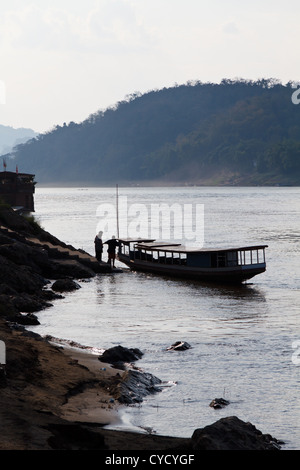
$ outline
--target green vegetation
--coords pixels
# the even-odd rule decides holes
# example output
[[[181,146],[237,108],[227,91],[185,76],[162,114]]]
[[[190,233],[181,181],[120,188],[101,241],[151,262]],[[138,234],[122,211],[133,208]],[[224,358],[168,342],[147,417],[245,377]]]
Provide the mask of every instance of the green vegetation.
[[[291,97],[294,90],[292,82],[285,85],[272,79],[258,81],[240,80],[224,80],[219,84],[195,82],[184,85],[149,92],[143,95],[135,94],[103,111],[98,111],[79,124],[71,122],[40,135],[26,143],[17,146],[14,151],[15,161],[20,170],[35,173],[39,183],[110,184],[117,182],[147,183],[152,182],[206,184],[300,184],[300,107],[292,103]]]

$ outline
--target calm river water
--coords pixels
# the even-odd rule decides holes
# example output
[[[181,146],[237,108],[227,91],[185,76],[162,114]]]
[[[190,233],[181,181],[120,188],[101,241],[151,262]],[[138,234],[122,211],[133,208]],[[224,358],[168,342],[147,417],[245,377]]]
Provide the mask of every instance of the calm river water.
[[[124,416],[123,427],[150,430],[159,434],[189,437],[195,429],[212,423],[222,417],[234,415],[253,424],[263,432],[285,441],[284,449],[300,449],[300,339],[300,243],[300,188],[234,188],[187,187],[179,188],[119,188],[120,229],[124,231],[129,214],[140,208],[139,216],[131,222],[131,230],[151,226],[151,209],[157,204],[177,205],[177,209],[197,206],[204,208],[204,247],[266,244],[267,271],[253,279],[248,285],[241,287],[224,287],[158,277],[129,271],[123,266],[123,273],[111,275],[99,275],[87,282],[81,282],[82,288],[54,302],[54,306],[38,314],[41,325],[30,328],[39,333],[79,342],[83,345],[103,349],[118,345],[140,348],[145,354],[137,364],[166,382],[162,392],[145,399],[141,406],[129,407]],[[94,254],[93,238],[98,230],[105,228],[116,234],[115,214],[108,211],[116,205],[116,188],[37,188],[35,198],[36,216],[44,228],[65,242]],[[184,233],[186,244],[194,245],[201,242],[200,232],[203,228],[199,219],[196,233],[192,227]],[[192,348],[183,352],[166,351],[167,347],[178,340],[187,341]],[[216,410],[208,406],[215,397],[223,397],[231,402],[226,408]],[[104,228],[102,214],[104,209],[108,209]],[[174,224],[180,226],[176,215]]]

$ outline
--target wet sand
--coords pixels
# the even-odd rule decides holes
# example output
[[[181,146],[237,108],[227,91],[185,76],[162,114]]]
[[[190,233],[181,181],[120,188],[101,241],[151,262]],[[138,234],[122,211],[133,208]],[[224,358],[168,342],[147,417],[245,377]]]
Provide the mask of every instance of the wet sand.
[[[74,450],[95,448],[99,450],[141,450],[174,448],[188,444],[190,440],[108,429],[104,426],[120,422],[120,413],[121,407],[109,392],[111,379],[122,372],[99,361],[96,355],[69,347],[58,346],[29,333],[21,327],[10,328],[0,319],[0,336],[6,345],[7,360],[6,367],[6,378],[2,381],[0,391],[0,450],[31,450],[70,449]]]
[[[86,367],[90,373],[94,375],[96,379],[100,380],[104,386],[89,388],[69,398],[67,402],[61,408],[61,416],[66,420],[71,421],[100,424],[101,425],[109,425],[121,422],[120,410],[121,406],[110,394],[105,385],[108,384],[110,378],[114,376],[118,373],[122,374],[124,372],[112,368],[109,364],[101,363],[98,359],[98,355],[82,350],[70,347],[64,347],[63,352],[82,366]]]

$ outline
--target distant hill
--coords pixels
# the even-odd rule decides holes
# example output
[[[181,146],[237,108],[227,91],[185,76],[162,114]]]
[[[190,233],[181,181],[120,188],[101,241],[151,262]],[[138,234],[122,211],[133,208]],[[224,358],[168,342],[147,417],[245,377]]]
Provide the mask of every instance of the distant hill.
[[[31,129],[21,128],[15,128],[8,126],[0,125],[0,156],[8,153],[12,151],[13,147],[19,144],[24,143],[30,139],[36,137],[37,133]]]
[[[300,107],[292,103],[291,97],[295,90],[292,83],[284,85],[274,79],[265,79],[257,81],[224,79],[220,84],[195,82],[184,85],[152,91],[142,95],[135,94],[105,110],[96,112],[79,124],[73,122],[55,128],[15,147],[13,157],[21,170],[35,173],[39,183],[101,185],[116,183],[165,184],[269,184],[300,185]]]

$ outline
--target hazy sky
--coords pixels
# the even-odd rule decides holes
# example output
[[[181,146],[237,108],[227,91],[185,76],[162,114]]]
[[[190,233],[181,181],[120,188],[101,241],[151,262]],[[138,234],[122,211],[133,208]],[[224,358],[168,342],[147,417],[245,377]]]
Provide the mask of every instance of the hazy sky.
[[[0,124],[16,127],[29,127],[39,132],[51,129],[54,125],[72,121],[80,122],[93,113],[116,103],[129,94],[181,84],[191,80],[218,82],[223,78],[279,78],[283,83],[300,78],[299,41],[300,0],[68,0],[0,0]]]

